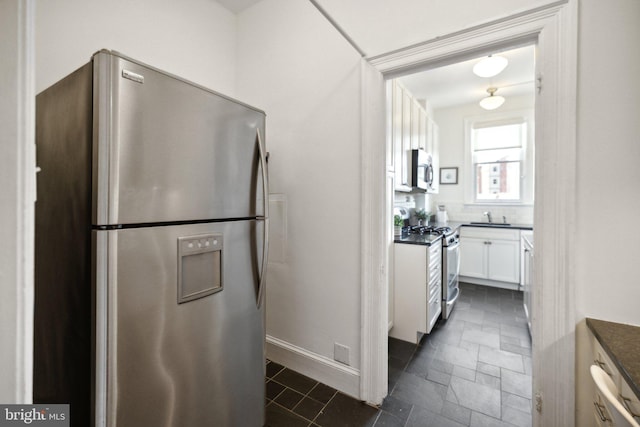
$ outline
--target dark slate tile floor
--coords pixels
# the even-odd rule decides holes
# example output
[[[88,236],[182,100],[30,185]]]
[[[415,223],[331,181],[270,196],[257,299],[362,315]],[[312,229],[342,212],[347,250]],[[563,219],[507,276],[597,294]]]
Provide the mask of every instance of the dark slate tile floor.
[[[430,335],[424,336],[418,345],[389,338],[389,394],[379,409],[359,402],[333,389],[272,362],[267,363],[267,427],[314,426],[325,427],[352,426],[447,427],[451,426],[494,427],[531,427],[531,342],[523,312],[521,292],[461,283],[461,296],[451,316],[446,322],[440,321]]]
[[[271,361],[267,361],[266,396],[266,427],[276,427],[317,426],[321,427],[344,426],[373,426],[379,418],[381,411],[377,408],[365,404],[339,392],[334,389]],[[378,423],[377,426],[391,425]]]

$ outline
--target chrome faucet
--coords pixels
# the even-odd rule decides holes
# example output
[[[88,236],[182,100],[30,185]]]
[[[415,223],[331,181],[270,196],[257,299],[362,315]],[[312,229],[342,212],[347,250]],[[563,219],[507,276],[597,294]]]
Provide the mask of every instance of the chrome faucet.
[[[485,212],[484,211],[483,215],[487,216],[489,224],[490,223],[492,223],[492,219],[491,212],[489,211]]]

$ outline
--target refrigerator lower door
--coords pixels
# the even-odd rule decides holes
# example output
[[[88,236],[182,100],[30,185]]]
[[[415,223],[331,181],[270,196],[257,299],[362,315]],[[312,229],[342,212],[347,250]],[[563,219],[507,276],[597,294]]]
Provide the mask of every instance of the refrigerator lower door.
[[[102,231],[94,231],[96,286],[96,392],[95,413],[98,426],[119,427],[159,426],[176,427],[227,426],[262,426],[264,422],[265,388],[264,329],[264,304],[256,304],[263,247],[261,239],[264,223],[254,220]]]

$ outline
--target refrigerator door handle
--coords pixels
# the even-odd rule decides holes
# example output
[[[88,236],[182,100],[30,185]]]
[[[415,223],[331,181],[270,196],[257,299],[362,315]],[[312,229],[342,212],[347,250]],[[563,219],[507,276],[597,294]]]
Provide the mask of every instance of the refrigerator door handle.
[[[266,274],[268,255],[269,237],[268,192],[267,156],[267,154],[264,149],[260,132],[260,129],[256,129],[256,138],[259,150],[260,160],[260,166],[262,170],[263,196],[264,233],[263,240],[263,254],[261,270],[259,280],[259,285],[257,299],[257,304],[259,308],[262,305],[264,288],[266,281]]]

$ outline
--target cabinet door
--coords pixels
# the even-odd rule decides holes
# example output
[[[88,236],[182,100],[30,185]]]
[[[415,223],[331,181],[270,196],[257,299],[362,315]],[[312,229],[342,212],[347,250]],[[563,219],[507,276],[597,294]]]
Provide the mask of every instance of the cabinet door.
[[[428,299],[427,288],[428,281],[427,258],[427,246],[396,243],[394,247],[394,319],[393,326],[389,333],[391,337],[410,342],[417,343],[418,339],[417,331],[426,332],[427,304]]]
[[[394,132],[397,127],[397,116],[399,114],[394,107],[394,94],[397,90],[397,86],[394,81],[389,80],[386,84],[386,156],[385,154],[387,170],[393,171],[395,167],[395,157]]]
[[[524,250],[524,255],[522,265],[523,274],[524,278],[522,279],[523,293],[523,304],[528,326],[531,332],[531,296],[533,280],[533,252],[528,248]]]
[[[402,95],[402,137],[401,158],[400,182],[395,183],[404,186],[409,186],[409,159],[411,147],[411,116],[412,100],[410,94],[403,90]],[[396,171],[396,182],[398,179],[398,171]]]
[[[464,276],[480,278],[487,278],[487,263],[488,247],[486,239],[464,237],[461,239],[460,250],[460,275]]]
[[[519,283],[520,276],[519,263],[519,241],[495,240],[490,240],[488,261],[488,279],[514,283]]]
[[[420,142],[420,133],[421,127],[420,123],[424,114],[422,108],[419,104],[417,100],[412,99],[411,120],[411,149],[421,149]]]
[[[393,218],[394,186],[394,171],[389,171],[386,176],[386,193],[387,197],[386,202],[386,210],[388,218],[386,225],[386,238],[388,262],[388,274],[387,278],[388,286],[388,327],[389,331],[393,327],[394,317],[394,297],[395,293],[394,282],[394,235]]]
[[[394,157],[395,185],[396,189],[402,185],[403,161],[403,92],[401,87],[396,83],[394,83],[392,93],[392,124],[393,128],[392,133],[392,138]]]
[[[434,177],[433,181],[432,188],[428,193],[438,193],[439,185],[439,127],[435,122],[431,122],[431,141],[430,152],[432,156],[432,162]]]
[[[426,140],[427,142],[427,119],[426,112],[420,107],[418,117],[419,123],[418,148],[426,151],[427,147]]]

